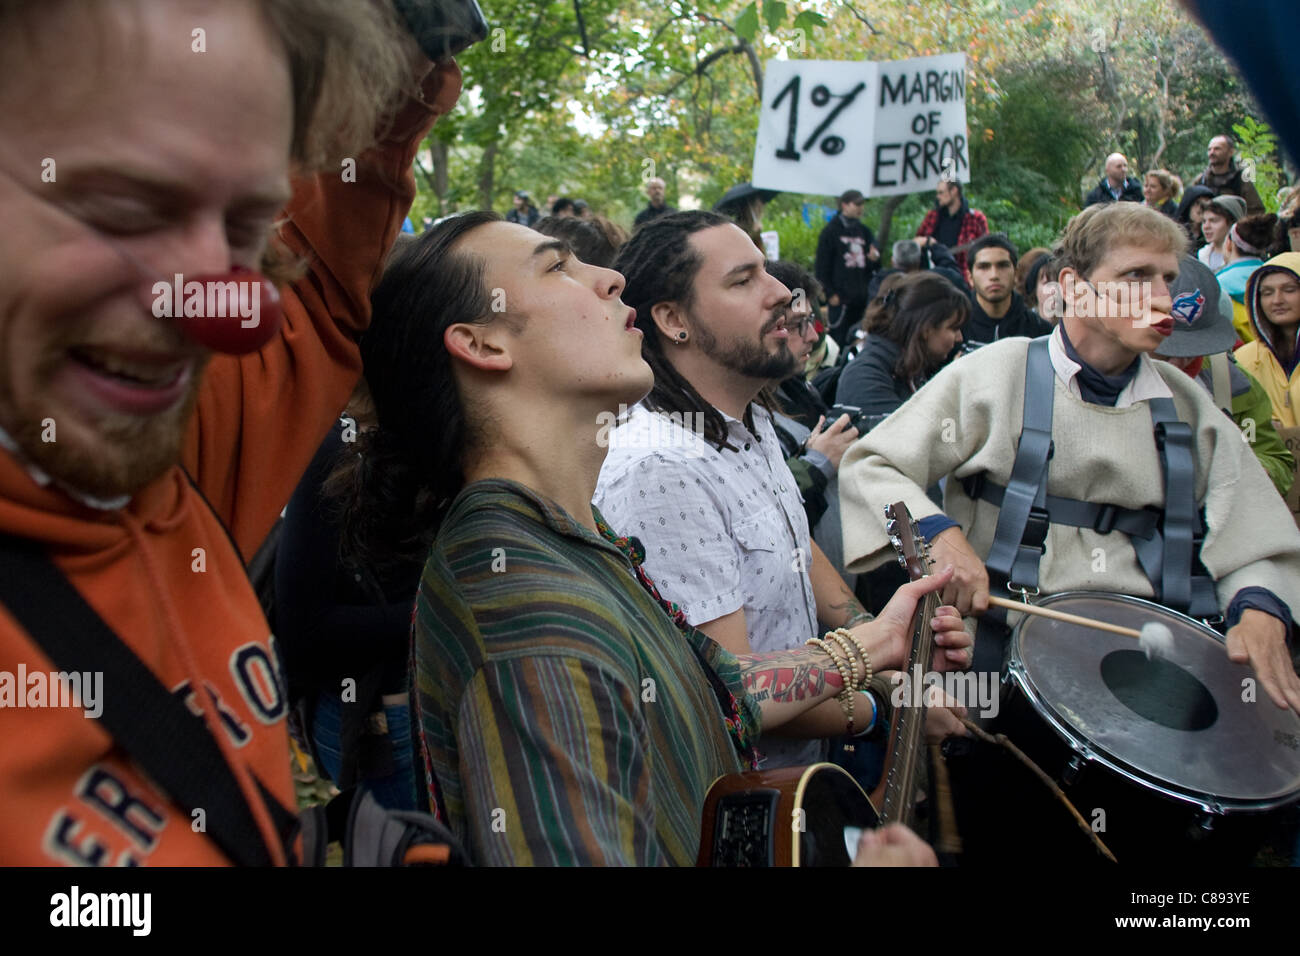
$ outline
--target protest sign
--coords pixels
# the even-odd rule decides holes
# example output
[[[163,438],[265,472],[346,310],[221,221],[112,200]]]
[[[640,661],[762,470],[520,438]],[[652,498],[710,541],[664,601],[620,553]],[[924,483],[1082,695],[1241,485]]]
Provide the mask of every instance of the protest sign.
[[[896,61],[876,62],[798,60],[771,61],[767,64],[752,180],[756,187],[794,192],[837,195],[849,189],[858,189],[868,196],[886,196],[930,190],[943,178],[966,183],[970,180],[969,145],[966,126],[966,61],[963,52]]]

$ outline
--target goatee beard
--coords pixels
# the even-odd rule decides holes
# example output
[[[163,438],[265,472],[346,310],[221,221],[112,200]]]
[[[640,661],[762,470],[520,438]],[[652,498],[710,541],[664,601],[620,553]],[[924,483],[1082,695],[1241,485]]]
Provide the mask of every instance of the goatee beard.
[[[701,351],[708,357],[729,370],[750,378],[765,380],[782,380],[792,375],[798,366],[797,358],[784,343],[777,353],[769,353],[764,349],[761,339],[784,314],[784,309],[763,326],[759,341],[736,340],[723,346],[705,324],[696,322],[695,334]]]

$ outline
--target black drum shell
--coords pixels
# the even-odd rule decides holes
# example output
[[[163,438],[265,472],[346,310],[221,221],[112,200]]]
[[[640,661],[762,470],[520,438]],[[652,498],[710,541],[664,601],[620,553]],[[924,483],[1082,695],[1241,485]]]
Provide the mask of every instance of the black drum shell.
[[[997,718],[986,730],[1003,733],[1055,780],[1089,824],[1098,824],[1098,835],[1124,864],[1245,864],[1251,861],[1263,840],[1292,809],[1281,809],[1300,798],[1300,791],[1263,800],[1219,800],[1147,777],[1110,755],[1044,702],[1020,663],[1018,640],[1011,641],[1008,665],[1003,670],[1001,707]],[[967,863],[995,864],[1009,862],[1085,863],[1100,859],[1088,837],[1046,786],[1002,748],[962,739],[946,746]],[[1043,600],[1043,604],[1078,613],[1070,604],[1076,596],[1091,604],[1106,596],[1129,611],[1143,612],[1141,619],[1179,620],[1222,641],[1203,625],[1140,598],[1073,591]]]

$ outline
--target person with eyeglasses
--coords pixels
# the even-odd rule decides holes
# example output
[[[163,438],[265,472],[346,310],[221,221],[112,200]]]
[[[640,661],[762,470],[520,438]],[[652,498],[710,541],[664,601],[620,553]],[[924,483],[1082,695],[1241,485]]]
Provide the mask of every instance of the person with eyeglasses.
[[[821,289],[815,279],[799,266],[787,259],[766,263],[766,271],[791,291],[788,345],[797,362],[796,372],[783,379],[775,380],[770,388],[770,401],[777,409],[773,422],[789,466],[804,501],[804,510],[815,540],[825,550],[830,546],[837,554],[840,550],[836,475],[840,459],[859,434],[847,414],[834,415],[816,388],[809,383],[804,374],[808,358],[826,331],[815,311]],[[829,508],[833,508],[833,520],[820,527]]]

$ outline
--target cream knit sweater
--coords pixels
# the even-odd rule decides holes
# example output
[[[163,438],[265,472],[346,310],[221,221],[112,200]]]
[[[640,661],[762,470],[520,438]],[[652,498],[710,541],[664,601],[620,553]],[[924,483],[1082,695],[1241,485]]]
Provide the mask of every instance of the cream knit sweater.
[[[923,489],[947,474],[962,477],[986,471],[990,480],[1007,485],[1022,425],[1027,338],[1014,338],[993,343],[947,366],[883,423],[858,440],[843,457],[839,473],[846,563],[851,572],[864,572],[894,557],[882,517],[885,505],[902,499],[916,519],[939,513]],[[1208,530],[1200,555],[1214,582],[1222,610],[1243,586],[1266,586],[1300,615],[1300,531],[1237,427],[1194,380],[1172,366],[1144,357],[1168,384],[1181,419],[1193,426],[1197,451],[1196,499],[1205,509]],[[1083,402],[1054,374],[1054,456],[1049,463],[1048,492],[1053,495],[1135,508],[1163,505],[1163,480],[1147,402],[1116,409]],[[1040,588],[1044,594],[1076,589],[1118,592],[1149,598],[1154,595],[1126,535],[1052,524],[1040,568]],[[988,556],[1000,509],[966,496],[959,481],[946,482],[944,512],[960,525],[977,554]]]

